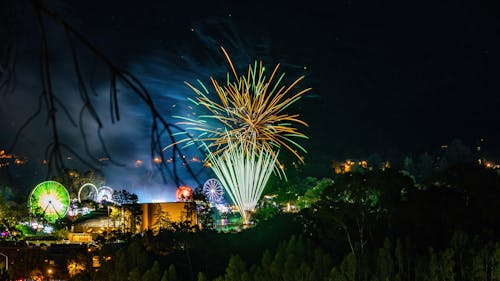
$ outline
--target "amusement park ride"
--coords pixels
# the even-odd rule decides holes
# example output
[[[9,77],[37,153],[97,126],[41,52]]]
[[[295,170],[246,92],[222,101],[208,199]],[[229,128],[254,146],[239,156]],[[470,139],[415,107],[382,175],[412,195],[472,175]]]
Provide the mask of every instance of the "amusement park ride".
[[[30,194],[29,201],[29,208],[32,215],[41,216],[47,221],[52,223],[66,215],[68,211],[70,203],[70,197],[68,192],[62,184],[54,181],[46,181],[37,185]]]
[[[67,216],[74,217],[80,214],[84,215],[89,213],[94,210],[92,208],[79,206],[83,202],[94,202],[100,204],[107,202],[113,203],[113,188],[106,186],[97,187],[91,183],[84,184],[79,189],[77,198],[71,199],[68,191],[61,183],[54,181],[44,181],[35,187],[30,194],[28,203],[31,216],[32,216],[32,225],[39,227],[45,223],[52,224],[58,220]]]
[[[29,209],[32,216],[37,217],[41,217],[48,222],[53,223],[58,219],[65,217],[67,215],[73,216],[81,213],[85,214],[86,210],[76,210],[75,202],[92,201],[97,203],[112,202],[113,189],[107,186],[97,187],[91,183],[87,183],[81,186],[79,190],[77,199],[70,199],[70,196],[66,188],[58,182],[54,181],[44,181],[36,186],[31,193],[29,199]]]
[[[114,203],[113,198],[114,189],[108,186],[102,186],[98,187],[91,183],[84,183],[78,190],[76,198],[71,198],[69,192],[61,183],[54,181],[45,181],[35,186],[30,194],[28,203],[31,216],[31,226],[37,228],[53,224],[59,219],[67,217],[74,218],[80,215],[86,215],[94,211],[96,206],[101,206],[107,203]],[[210,206],[215,207],[222,213],[230,209],[224,199],[224,194],[222,185],[217,179],[211,178],[206,181],[203,186],[202,192]],[[180,186],[175,193],[176,202],[186,202],[193,201],[193,190],[187,186]]]

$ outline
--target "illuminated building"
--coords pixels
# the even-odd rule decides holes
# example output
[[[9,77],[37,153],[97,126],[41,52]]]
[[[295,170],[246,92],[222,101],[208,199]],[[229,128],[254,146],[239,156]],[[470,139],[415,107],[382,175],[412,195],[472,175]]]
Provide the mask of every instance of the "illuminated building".
[[[386,162],[376,164],[375,166],[371,165],[365,160],[352,160],[348,159],[343,162],[336,161],[332,161],[331,167],[334,173],[336,174],[340,174],[363,170],[367,170],[380,169],[385,169],[390,168],[390,164],[389,161],[384,161]]]
[[[196,206],[194,202],[163,202],[161,203],[147,203],[141,204],[142,216],[140,231],[150,230],[157,231],[162,228],[168,228],[168,223],[187,223],[192,226],[197,224]]]
[[[162,202],[160,203],[147,203],[139,204],[142,212],[141,217],[141,224],[132,232],[140,232],[150,230],[157,231],[163,228],[169,229],[171,223],[187,223],[192,226],[197,225],[196,202]],[[125,209],[121,217],[114,218],[112,215],[117,210],[121,213],[119,209],[113,209],[113,207],[109,207],[110,216],[99,216],[74,225],[71,232],[68,237],[69,240],[75,242],[88,242],[91,236],[94,238],[98,235],[115,230],[119,231],[124,229],[127,223],[127,219],[130,215],[129,211]]]

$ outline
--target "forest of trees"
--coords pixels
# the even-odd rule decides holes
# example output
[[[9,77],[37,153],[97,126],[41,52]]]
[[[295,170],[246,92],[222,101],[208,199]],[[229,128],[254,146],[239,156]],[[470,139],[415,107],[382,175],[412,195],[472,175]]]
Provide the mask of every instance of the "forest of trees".
[[[319,196],[310,206],[306,206],[298,213],[277,213],[270,217],[262,220],[256,226],[237,233],[221,233],[208,229],[201,230],[179,225],[155,235],[148,233],[135,237],[118,249],[106,244],[101,250],[101,256],[111,256],[97,272],[87,272],[74,276],[75,280],[364,280],[500,280],[500,246],[498,236],[500,225],[497,218],[500,208],[497,199],[500,195],[500,177],[495,171],[476,164],[460,164],[450,166],[418,184],[407,174],[394,169],[349,173],[338,175],[333,179],[319,180]]]

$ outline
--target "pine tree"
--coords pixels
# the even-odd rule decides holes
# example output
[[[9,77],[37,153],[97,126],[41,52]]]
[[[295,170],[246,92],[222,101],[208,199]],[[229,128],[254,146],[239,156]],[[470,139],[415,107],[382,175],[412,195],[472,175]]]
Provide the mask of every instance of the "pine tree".
[[[245,263],[241,258],[239,255],[232,255],[230,259],[228,265],[226,269],[225,280],[238,281],[242,281],[242,277],[243,275],[246,271],[246,267]]]
[[[453,235],[451,241],[451,246],[455,253],[457,275],[456,277],[460,280],[465,280],[469,279],[470,270],[468,262],[471,258],[469,238],[466,232],[460,231],[456,231]]]
[[[119,251],[116,257],[117,261],[114,267],[115,270],[113,272],[113,267],[111,268],[111,272],[114,277],[114,280],[118,281],[125,280],[128,276],[127,274],[130,269],[127,264],[127,258],[123,251]]]
[[[384,242],[383,246],[378,252],[376,263],[376,276],[374,276],[373,280],[388,281],[392,279],[394,272],[394,262],[391,253],[391,245],[390,240],[386,238]]]
[[[168,276],[168,268],[166,271],[165,269],[162,275],[161,281],[169,281]]]
[[[168,269],[168,279],[166,280],[171,281],[176,281],[178,280],[176,270],[174,265],[172,264],[171,264]]]
[[[491,271],[492,279],[493,280],[497,281],[500,280],[500,247],[499,243],[495,243],[492,255],[492,267]]]
[[[314,257],[312,265],[312,270],[314,275],[318,277],[316,278],[320,280],[325,280],[328,276],[330,270],[332,266],[332,260],[329,254],[326,253],[321,250],[322,249],[316,248],[314,252]]]
[[[208,279],[206,275],[202,272],[198,272],[197,277],[197,281],[208,281]],[[163,279],[161,280],[163,281]]]
[[[137,267],[135,267],[129,272],[127,280],[130,281],[141,281],[142,274],[141,273],[140,269]]]
[[[259,276],[259,278],[253,278],[256,280],[271,280],[270,268],[273,261],[273,257],[271,253],[268,249],[266,249],[263,254],[261,261],[261,266],[257,269],[255,273],[255,277]]]
[[[428,281],[439,281],[439,266],[440,266],[436,253],[435,253],[433,248],[429,248],[428,255],[428,261],[429,259],[428,265],[427,272],[426,276]]]
[[[160,280],[161,276],[160,268],[159,265],[158,261],[155,260],[151,269],[147,270],[142,277],[141,281],[155,281]]]
[[[297,270],[299,266],[299,260],[295,255],[294,253],[289,253],[286,258],[286,260],[284,266],[284,270],[282,274],[283,275],[285,280],[293,280],[294,278],[295,273]]]
[[[396,244],[395,252],[394,253],[396,261],[396,269],[394,280],[397,281],[402,281],[405,275],[405,270],[406,268],[403,259],[403,253],[402,244],[400,239],[397,239]]]
[[[285,257],[284,248],[280,246],[270,266],[270,273],[272,278],[270,279],[275,280],[281,280],[282,278],[282,274],[284,269]]]
[[[484,249],[480,249],[472,252],[472,263],[471,267],[470,276],[471,280],[487,280],[487,270],[485,266],[485,256]]]
[[[440,254],[440,267],[439,265],[440,276],[439,280],[444,281],[454,281],[455,279],[455,272],[454,270],[455,266],[454,257],[454,253],[453,249],[449,248],[448,248]]]
[[[349,253],[350,254],[346,255],[340,265],[336,267],[333,267],[329,274],[328,280],[331,281],[355,281],[356,279],[356,274],[357,272],[356,267],[357,267],[356,263],[356,259],[354,255],[355,254]]]

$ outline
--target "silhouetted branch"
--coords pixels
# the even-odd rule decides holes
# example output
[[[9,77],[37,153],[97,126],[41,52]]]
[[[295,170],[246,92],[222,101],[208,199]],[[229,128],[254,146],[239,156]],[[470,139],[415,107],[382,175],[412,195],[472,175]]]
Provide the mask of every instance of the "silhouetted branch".
[[[97,135],[102,149],[113,164],[121,165],[112,160],[101,133],[103,122],[89,96],[87,83],[82,74],[82,67],[78,57],[77,44],[90,52],[91,56],[104,65],[110,75],[109,88],[111,123],[119,122],[120,116],[118,97],[118,87],[119,83],[127,88],[143,102],[149,109],[152,118],[151,135],[151,158],[160,157],[161,161],[152,161],[160,171],[164,181],[168,180],[167,175],[173,178],[177,185],[181,185],[182,180],[177,173],[178,168],[176,159],[180,159],[191,177],[201,186],[196,174],[191,167],[179,147],[175,143],[176,141],[172,129],[184,131],[180,128],[170,123],[161,115],[148,91],[136,77],[127,71],[118,67],[113,63],[96,47],[58,14],[47,7],[43,1],[30,1],[35,10],[40,38],[40,75],[42,87],[42,92],[37,110],[21,127],[15,137],[11,150],[16,144],[22,131],[40,114],[43,107],[47,113],[47,124],[50,128],[51,142],[47,147],[45,153],[48,168],[47,173],[47,178],[52,170],[59,171],[64,170],[63,151],[68,152],[86,165],[95,169],[99,169],[86,160],[67,144],[61,142],[57,118],[59,108],[75,127],[77,126],[63,101],[61,101],[54,95],[46,28],[44,21],[48,19],[64,30],[71,55],[72,62],[78,87],[83,105],[79,113],[79,127],[86,153],[91,159],[95,159],[91,152],[84,127],[84,115],[87,111],[97,126]],[[171,156],[172,169],[169,168],[163,152],[164,142],[174,143]],[[7,80],[3,78],[4,68],[4,55],[0,61],[2,77],[1,83]],[[97,96],[94,87],[90,85],[93,92]]]

